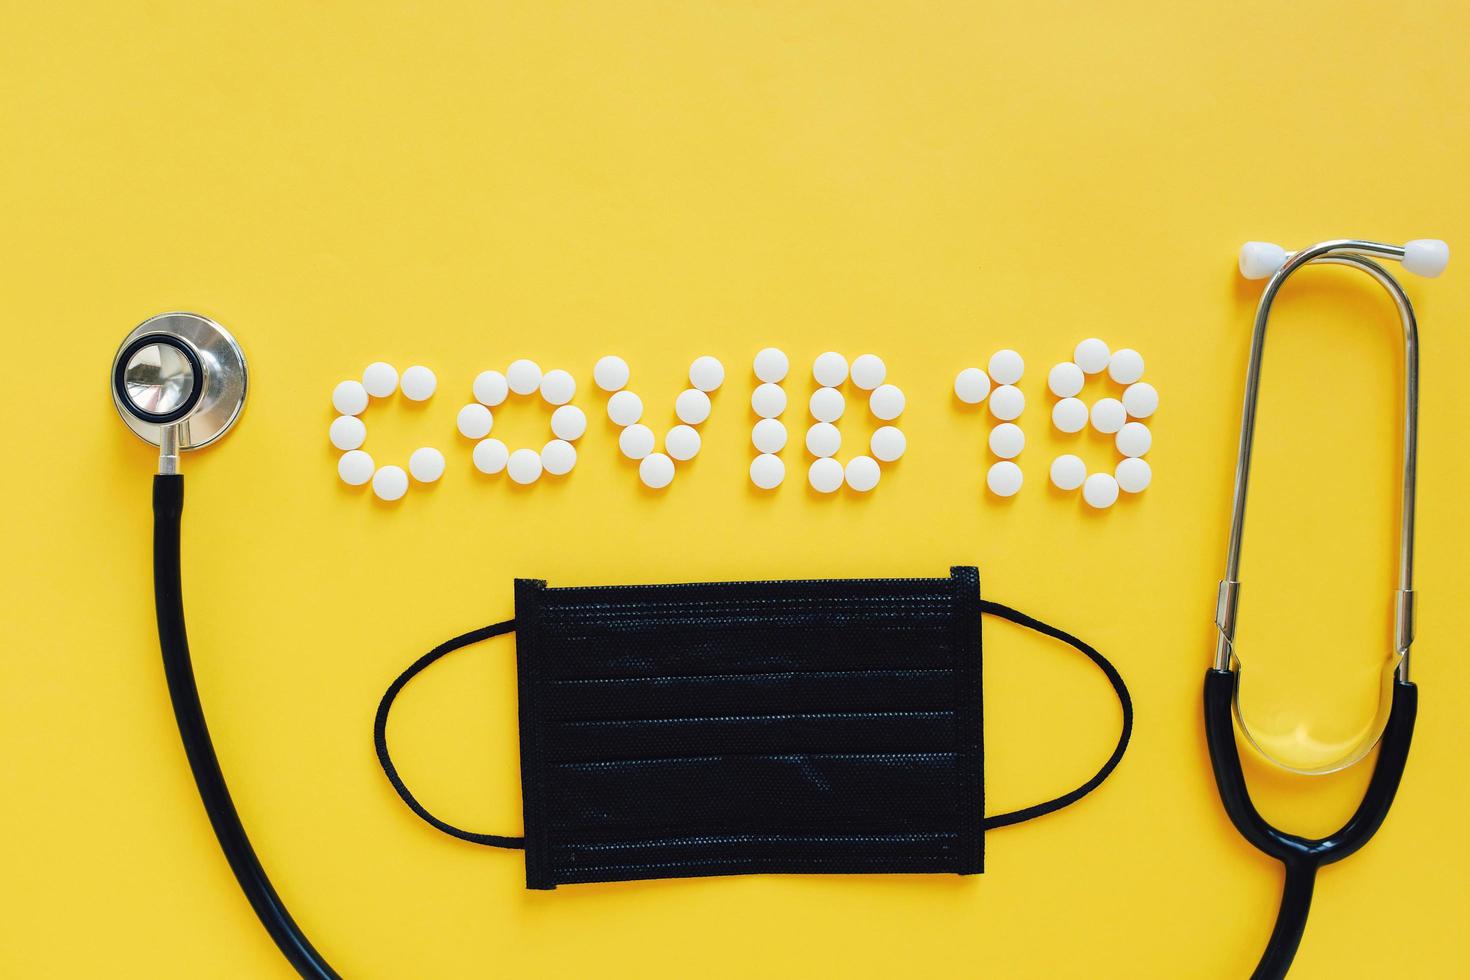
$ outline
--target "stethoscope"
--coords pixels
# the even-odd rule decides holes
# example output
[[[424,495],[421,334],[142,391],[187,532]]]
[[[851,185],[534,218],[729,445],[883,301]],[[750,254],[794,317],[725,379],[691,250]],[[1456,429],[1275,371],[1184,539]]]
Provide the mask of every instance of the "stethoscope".
[[[1222,802],[1236,829],[1255,847],[1284,864],[1285,882],[1280,912],[1265,951],[1252,977],[1259,980],[1286,976],[1304,931],[1318,867],[1344,859],[1366,844],[1385,819],[1399,785],[1411,741],[1417,707],[1417,689],[1409,679],[1409,653],[1415,626],[1413,567],[1418,398],[1417,324],[1411,303],[1399,283],[1375,259],[1396,259],[1412,274],[1438,276],[1448,261],[1448,247],[1438,240],[1416,240],[1400,246],[1357,240],[1334,240],[1288,254],[1277,245],[1249,242],[1240,253],[1240,270],[1247,279],[1269,278],[1256,312],[1245,389],[1226,570],[1218,591],[1216,617],[1218,633],[1214,662],[1204,681],[1205,734]],[[1341,265],[1363,271],[1380,284],[1395,302],[1404,331],[1404,422],[1398,584],[1395,596],[1395,634],[1378,715],[1367,734],[1326,761],[1307,766],[1288,764],[1272,751],[1269,740],[1252,729],[1240,707],[1242,664],[1234,643],[1240,584],[1238,577],[1247,488],[1266,328],[1273,302],[1289,276],[1311,263]],[[1363,801],[1341,830],[1320,839],[1305,838],[1276,829],[1257,813],[1246,787],[1231,714],[1246,740],[1269,760],[1289,770],[1310,775],[1337,772],[1363,759],[1376,743],[1381,750]]]
[[[187,642],[180,581],[180,525],[183,501],[183,477],[178,471],[180,453],[205,447],[222,437],[239,418],[247,394],[247,369],[242,349],[228,331],[210,319],[190,313],[168,313],[148,319],[129,334],[114,357],[111,379],[113,398],[122,419],[141,439],[160,448],[159,468],[154,480],[154,580],[157,623],[164,670],[178,727],[198,789],[218,841],[245,895],[282,953],[303,978],[339,978],[296,924],[269,880],[248,839],[225,783],[203,714]]]

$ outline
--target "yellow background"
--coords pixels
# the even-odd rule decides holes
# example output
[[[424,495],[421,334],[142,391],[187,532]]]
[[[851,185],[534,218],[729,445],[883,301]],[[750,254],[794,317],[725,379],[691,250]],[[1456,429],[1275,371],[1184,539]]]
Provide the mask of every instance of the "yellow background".
[[[1237,837],[1221,811],[1202,746],[1199,697],[1224,546],[1248,325],[1260,287],[1236,277],[1240,241],[1440,237],[1469,250],[1470,12],[1458,2],[983,4],[6,2],[0,12],[0,291],[6,340],[4,521],[0,975],[285,976],[218,853],[177,742],[154,642],[148,557],[152,453],[119,424],[106,392],[108,359],[131,326],[164,309],[197,309],[235,330],[250,356],[253,395],[241,425],[219,447],[186,459],[185,578],[199,682],[224,767],[258,852],[306,932],[346,976],[769,976],[1244,977],[1275,916],[1280,869]],[[1137,737],[1117,775],[1081,806],[989,837],[985,877],[751,877],[524,890],[522,856],[458,843],[423,826],[396,800],[374,761],[368,731],[377,696],[402,666],[443,637],[509,615],[513,575],[573,584],[795,576],[932,575],[977,562],[986,592],[1082,634],[1118,663],[1137,699]],[[1399,354],[1390,307],[1367,279],[1331,270],[1304,273],[1277,307],[1246,549],[1241,636],[1262,706],[1327,734],[1363,724],[1389,638],[1395,535]],[[1444,976],[1463,972],[1467,718],[1464,381],[1470,287],[1463,261],[1437,282],[1408,282],[1423,323],[1418,730],[1402,794],[1372,846],[1322,873],[1296,976]],[[909,452],[870,497],[810,493],[799,445],[787,448],[788,482],[768,496],[748,485],[750,357],[770,343],[793,355],[791,428],[801,432],[813,355],[878,351],[908,395]],[[512,646],[502,640],[447,660],[406,692],[390,733],[410,783],[448,820],[507,833],[520,828]],[[986,623],[987,792],[992,810],[1028,804],[1080,781],[1106,756],[1119,716],[1102,678],[1066,648]],[[1150,491],[1097,515],[1046,484],[1050,457],[1075,448],[1098,468],[1114,461],[1107,440],[1052,431],[1045,370],[1087,335],[1141,350],[1160,393]],[[572,370],[592,421],[573,475],[523,491],[476,473],[453,421],[476,372],[522,356]],[[595,358],[621,352],[661,428],[693,356],[714,353],[729,367],[698,457],[662,496],[641,489],[590,380]],[[338,482],[326,435],[331,387],[377,358],[438,371],[437,398],[370,407],[368,451],[401,465],[419,444],[446,450],[447,476],[390,506]],[[953,401],[953,374],[1008,345],[1027,358],[1025,489],[1008,503],[984,494],[986,415]],[[1355,806],[1368,770],[1310,783],[1254,768],[1250,777],[1266,813],[1300,831],[1328,831]],[[528,400],[500,411],[496,434],[522,446],[545,440],[547,410]],[[851,447],[872,427],[858,409],[842,423]]]

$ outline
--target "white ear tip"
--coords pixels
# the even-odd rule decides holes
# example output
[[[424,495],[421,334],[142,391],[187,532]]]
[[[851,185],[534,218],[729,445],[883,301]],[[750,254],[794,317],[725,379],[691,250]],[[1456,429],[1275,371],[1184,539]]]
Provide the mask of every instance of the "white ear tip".
[[[1449,247],[1444,241],[1433,239],[1418,239],[1407,242],[1404,247],[1405,253],[1402,264],[1410,273],[1429,278],[1438,277],[1446,268],[1449,258]]]
[[[1250,241],[1242,246],[1239,255],[1239,268],[1243,277],[1251,280],[1268,278],[1280,269],[1286,260],[1286,251],[1281,246],[1266,242]]]

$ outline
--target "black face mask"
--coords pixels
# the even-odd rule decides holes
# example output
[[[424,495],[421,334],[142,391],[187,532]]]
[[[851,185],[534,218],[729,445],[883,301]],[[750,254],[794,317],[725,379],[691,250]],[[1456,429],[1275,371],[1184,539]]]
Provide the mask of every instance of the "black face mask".
[[[410,808],[433,826],[464,841],[526,850],[527,887],[541,889],[586,882],[753,873],[980,873],[985,832],[1059,809],[1099,786],[1121,759],[1130,736],[1133,710],[1125,684],[1112,665],[1085,642],[1006,607],[980,599],[977,569],[958,566],[948,578],[787,581],[548,589],[542,581],[517,580],[515,619],[450,639],[411,665],[385,692],[375,719],[375,743],[384,772]],[[516,632],[525,837],[469,833],[431,816],[409,792],[391,762],[385,736],[388,713],[401,688],[422,669],[455,649],[510,631]],[[1071,644],[1103,669],[1121,701],[1123,731],[1112,755],[1093,779],[1061,797],[1012,813],[984,817],[981,612],[996,615]]]

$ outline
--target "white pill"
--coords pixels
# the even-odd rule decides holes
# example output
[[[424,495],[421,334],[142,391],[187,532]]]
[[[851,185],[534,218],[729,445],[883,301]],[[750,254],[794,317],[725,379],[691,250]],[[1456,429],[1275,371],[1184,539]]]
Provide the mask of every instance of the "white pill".
[[[635,423],[624,428],[619,435],[618,444],[623,455],[630,459],[641,460],[654,451],[656,439],[652,430],[647,426],[640,423]]]
[[[1136,418],[1147,418],[1155,412],[1158,406],[1158,394],[1155,388],[1150,383],[1140,381],[1130,385],[1124,391],[1121,399],[1129,416]]]
[[[1074,362],[1088,375],[1099,373],[1106,369],[1111,358],[1111,352],[1106,343],[1097,338],[1088,338],[1077,344],[1074,350]]]
[[[426,483],[434,482],[441,478],[445,470],[446,463],[444,455],[440,450],[430,447],[421,447],[413,452],[410,456],[408,466],[409,472],[417,482]]]
[[[1091,408],[1090,415],[1093,428],[1098,432],[1111,434],[1120,430],[1126,421],[1126,411],[1121,401],[1113,398],[1104,398],[1097,401]]]
[[[366,433],[365,425],[357,416],[343,415],[334,419],[329,428],[329,438],[333,446],[340,450],[354,450],[360,448],[365,441]]]
[[[1121,350],[1114,352],[1108,366],[1108,372],[1112,380],[1120,384],[1130,385],[1140,380],[1144,372],[1144,358],[1135,350],[1126,348]]]
[[[841,433],[833,424],[823,422],[819,422],[812,425],[806,433],[805,444],[808,452],[817,457],[831,457],[837,453],[841,445]]]
[[[717,358],[707,355],[696,358],[692,363],[689,370],[689,379],[694,388],[704,392],[711,392],[718,389],[722,385],[725,375],[725,370],[722,363]]]
[[[1008,460],[1002,460],[991,465],[987,472],[986,482],[989,490],[997,496],[1006,497],[1012,496],[1019,491],[1023,482],[1022,472],[1017,464]]]
[[[489,408],[477,402],[465,405],[460,410],[457,416],[457,427],[460,434],[467,438],[476,440],[481,439],[489,434],[493,425],[493,416]]]
[[[529,359],[522,358],[514,361],[509,365],[506,374],[509,387],[511,391],[521,395],[528,395],[538,390],[543,376],[541,368],[537,363]]]
[[[1003,385],[1014,385],[1020,380],[1024,372],[1024,361],[1019,353],[1010,349],[1003,349],[993,354],[988,363],[988,374],[996,382]]]
[[[381,398],[390,396],[397,389],[399,378],[398,372],[392,365],[381,361],[370,364],[363,372],[362,382],[369,395]]]
[[[576,464],[577,458],[577,452],[570,442],[560,439],[554,439],[546,443],[541,452],[541,461],[545,472],[554,476],[563,476],[570,472]]]
[[[753,459],[749,469],[751,481],[760,489],[769,490],[778,486],[784,481],[785,467],[783,462],[778,456],[771,454],[762,454]]]
[[[401,466],[389,465],[378,469],[372,479],[372,487],[376,496],[385,501],[395,501],[401,499],[405,494],[409,486],[408,476]]]
[[[869,398],[869,404],[870,412],[877,418],[884,421],[890,421],[897,418],[904,411],[906,403],[905,395],[900,388],[891,384],[882,384],[872,392]]]
[[[503,403],[507,397],[509,392],[508,382],[505,375],[498,371],[492,370],[486,370],[477,375],[472,384],[472,390],[474,398],[483,405],[494,407]]]
[[[881,358],[872,354],[863,354],[856,358],[852,363],[850,372],[853,383],[859,388],[865,390],[873,390],[883,383],[886,378],[886,365]]]
[[[1111,474],[1103,473],[1093,473],[1087,477],[1083,485],[1083,497],[1087,504],[1093,508],[1102,509],[1110,507],[1117,499],[1119,492],[1119,484]]]
[[[437,378],[432,370],[422,365],[414,365],[404,371],[400,380],[400,386],[404,396],[413,401],[425,401],[433,395],[437,386]]]
[[[1119,430],[1115,438],[1115,444],[1119,452],[1126,457],[1139,457],[1145,455],[1151,447],[1151,432],[1143,422],[1130,421],[1123,425]]]
[[[621,390],[627,385],[630,375],[630,370],[626,361],[620,357],[613,355],[608,355],[599,359],[594,366],[594,381],[603,391],[614,392]]]
[[[1050,478],[1052,483],[1061,490],[1072,491],[1082,486],[1087,476],[1085,463],[1080,457],[1070,454],[1065,454],[1054,458],[1050,468]]]
[[[822,493],[833,493],[842,485],[845,475],[843,466],[836,460],[829,457],[816,459],[809,467],[808,476],[810,487]]]
[[[752,430],[752,442],[755,448],[762,454],[771,454],[780,452],[788,442],[788,433],[784,424],[777,419],[763,418],[755,424]]]
[[[665,454],[659,453],[653,453],[643,458],[639,467],[639,476],[644,485],[652,489],[661,489],[667,487],[671,482],[674,476],[675,468],[673,460]]]
[[[508,448],[504,442],[495,438],[490,438],[482,441],[476,445],[472,453],[472,459],[476,468],[484,474],[498,474],[506,468],[508,459],[510,454]]]
[[[361,450],[352,450],[343,454],[338,463],[338,473],[343,482],[352,486],[360,486],[366,483],[372,478],[375,466],[372,456]]]
[[[535,482],[540,476],[543,470],[543,466],[540,454],[533,450],[523,448],[512,452],[509,457],[506,468],[510,479],[518,484],[527,485]]]
[[[761,382],[772,383],[778,383],[786,378],[789,368],[789,360],[786,354],[779,349],[772,347],[761,349],[754,358],[754,373]]]
[[[870,439],[870,451],[875,458],[883,462],[892,462],[901,458],[906,450],[906,438],[901,429],[891,425],[880,427],[874,431]]]
[[[610,419],[616,424],[622,426],[627,426],[638,422],[643,413],[643,404],[640,397],[628,390],[621,390],[613,394],[609,399],[607,405],[607,412]]]
[[[1085,377],[1081,368],[1075,363],[1069,361],[1056,364],[1050,370],[1048,377],[1048,386],[1052,393],[1063,398],[1075,396],[1081,391],[1085,382]]]
[[[1004,384],[994,388],[989,397],[989,410],[995,418],[1004,421],[1012,421],[1021,415],[1025,406],[1025,397],[1019,388],[1010,384]]]
[[[819,421],[826,422],[834,422],[842,417],[845,406],[845,401],[840,391],[835,388],[824,387],[816,390],[812,395],[809,401],[809,408],[811,415]]]
[[[988,438],[988,443],[991,453],[1002,459],[1011,459],[1020,454],[1025,447],[1025,438],[1023,430],[1012,422],[1004,422],[992,428]]]
[[[757,386],[752,394],[751,401],[752,408],[756,414],[764,418],[773,418],[784,412],[787,404],[787,396],[785,390],[776,383],[767,382]]]
[[[978,367],[970,367],[962,370],[958,373],[954,385],[955,395],[963,402],[967,404],[978,404],[986,398],[991,388],[991,381],[988,375]]]
[[[332,405],[340,415],[353,416],[361,414],[366,408],[368,404],[368,392],[361,382],[353,380],[346,380],[339,383],[334,389],[332,396]]]
[[[840,353],[829,351],[820,355],[815,359],[813,367],[813,376],[819,385],[827,387],[839,387],[848,377],[848,364],[846,360]]]
[[[1074,433],[1080,431],[1086,426],[1089,416],[1089,412],[1085,403],[1077,398],[1063,398],[1052,407],[1052,421],[1055,428],[1064,433]]]
[[[563,405],[554,411],[551,418],[551,428],[554,435],[563,440],[574,441],[578,439],[585,433],[587,425],[587,417],[581,408],[571,405]]]
[[[698,425],[707,420],[711,412],[711,401],[708,395],[704,391],[697,388],[691,388],[683,391],[676,397],[675,408],[676,416],[683,422],[690,425]]]
[[[852,489],[861,492],[871,491],[878,484],[880,477],[880,470],[878,462],[867,456],[858,456],[847,463],[844,472],[845,483]]]
[[[1115,479],[1122,490],[1129,493],[1139,493],[1146,489],[1151,482],[1151,468],[1148,462],[1140,458],[1127,458],[1120,461],[1115,468]]]
[[[575,396],[576,384],[574,377],[567,371],[560,369],[553,369],[542,376],[539,387],[543,399],[549,404],[558,406],[565,405]]]
[[[701,438],[697,430],[688,425],[678,425],[669,430],[665,437],[665,451],[673,459],[679,461],[686,461],[695,457],[700,450],[702,443]]]

